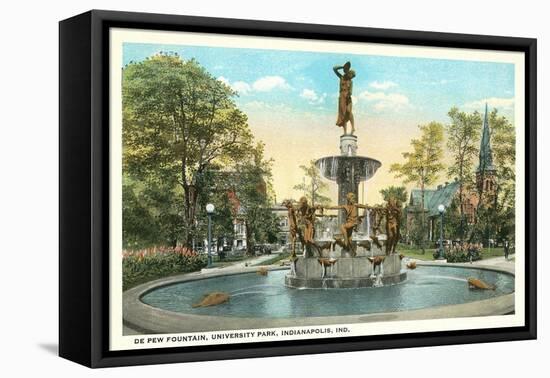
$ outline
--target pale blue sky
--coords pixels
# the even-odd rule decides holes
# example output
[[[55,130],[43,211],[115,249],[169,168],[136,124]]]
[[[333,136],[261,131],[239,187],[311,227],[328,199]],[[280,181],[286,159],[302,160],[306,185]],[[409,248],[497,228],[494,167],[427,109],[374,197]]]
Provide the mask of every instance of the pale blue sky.
[[[351,60],[353,69],[358,73],[354,81],[354,93],[357,105],[364,105],[366,110],[375,113],[391,113],[395,110],[422,118],[445,121],[448,110],[454,105],[469,110],[481,110],[483,100],[492,98],[489,105],[498,106],[500,111],[511,112],[514,94],[514,68],[512,64],[416,58],[350,55],[327,53],[252,49],[150,44],[124,43],[123,64],[133,61],[140,61],[160,51],[176,52],[184,58],[194,58],[216,77],[223,78],[240,93],[238,104],[246,108],[246,104],[258,102],[275,107],[285,106],[295,111],[333,113],[336,105],[334,98],[338,88],[337,81],[332,71],[333,66]]]
[[[299,164],[307,164],[309,160],[338,153],[338,138],[342,130],[335,126],[337,103],[338,81],[332,70],[333,66],[350,60],[357,75],[354,80],[353,103],[359,143],[358,153],[378,159],[383,165],[367,184],[369,195],[363,199],[371,203],[380,201],[379,190],[387,186],[401,184],[388,169],[392,163],[402,162],[402,153],[410,148],[410,139],[418,136],[418,125],[434,121],[448,123],[447,111],[455,105],[466,111],[483,111],[487,101],[490,108],[496,107],[513,122],[514,96],[514,64],[435,59],[274,50],[131,43],[124,43],[123,48],[123,64],[140,61],[161,51],[178,53],[183,59],[194,58],[213,75],[232,87],[240,94],[235,103],[249,116],[249,124],[257,139],[266,143],[266,156],[273,159],[274,186],[278,199],[299,196],[291,187],[303,179]],[[330,195],[336,199],[335,185],[331,185]],[[449,179],[441,175],[440,182]]]

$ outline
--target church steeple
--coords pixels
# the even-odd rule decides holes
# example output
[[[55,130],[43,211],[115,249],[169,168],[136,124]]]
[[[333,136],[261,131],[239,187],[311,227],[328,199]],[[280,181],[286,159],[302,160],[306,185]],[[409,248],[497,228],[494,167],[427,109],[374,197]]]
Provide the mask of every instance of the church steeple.
[[[483,196],[481,199],[487,207],[491,207],[494,202],[497,187],[496,178],[496,168],[493,163],[492,152],[490,140],[490,132],[488,118],[488,107],[486,103],[479,155],[479,164],[476,173],[476,179],[479,193]]]
[[[496,169],[493,164],[491,144],[490,141],[490,134],[488,118],[488,107],[486,102],[484,119],[483,124],[482,135],[479,153],[479,164],[476,172],[482,174],[493,173]]]

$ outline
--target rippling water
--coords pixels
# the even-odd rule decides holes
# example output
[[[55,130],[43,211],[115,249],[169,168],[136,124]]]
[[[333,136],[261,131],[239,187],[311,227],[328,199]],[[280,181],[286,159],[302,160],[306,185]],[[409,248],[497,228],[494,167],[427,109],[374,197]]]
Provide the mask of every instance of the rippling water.
[[[301,290],[284,287],[284,277],[289,271],[272,271],[266,276],[250,273],[212,278],[166,286],[153,291],[140,298],[145,304],[171,311],[207,315],[242,317],[261,317],[280,318],[345,315],[374,313],[417,309],[450,304],[458,304],[485,299],[514,292],[514,277],[503,273],[464,268],[419,266],[416,270],[408,271],[408,280],[400,284],[375,288],[345,289],[307,289]],[[200,301],[204,294],[221,290],[230,294],[230,302],[216,306],[199,308],[192,308],[192,304]],[[468,277],[476,277],[488,283],[496,285],[496,290],[469,290],[467,282]]]

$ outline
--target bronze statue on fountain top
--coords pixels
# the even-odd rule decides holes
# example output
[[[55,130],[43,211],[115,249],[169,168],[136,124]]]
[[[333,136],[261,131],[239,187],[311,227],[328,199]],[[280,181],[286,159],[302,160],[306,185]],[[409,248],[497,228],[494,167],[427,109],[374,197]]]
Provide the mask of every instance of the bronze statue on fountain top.
[[[355,71],[351,69],[351,64],[348,60],[343,66],[334,66],[333,68],[334,72],[338,77],[340,81],[339,87],[338,116],[336,123],[336,125],[344,129],[344,135],[348,135],[347,130],[347,122],[349,121],[351,125],[351,130],[350,135],[353,135],[355,131],[354,120],[352,109],[352,91],[353,87],[352,80],[356,75]],[[339,72],[342,70],[343,74]]]

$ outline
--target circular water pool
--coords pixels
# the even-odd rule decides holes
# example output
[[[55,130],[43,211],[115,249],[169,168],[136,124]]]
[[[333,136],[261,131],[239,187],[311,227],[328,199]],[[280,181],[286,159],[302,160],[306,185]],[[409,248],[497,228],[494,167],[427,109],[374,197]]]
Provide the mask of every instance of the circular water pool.
[[[294,289],[284,286],[284,276],[289,272],[285,270],[271,271],[268,276],[260,276],[253,272],[233,275],[229,275],[178,283],[160,287],[146,293],[139,299],[146,304],[164,310],[180,313],[241,318],[292,318],[352,315],[414,310],[438,306],[467,303],[491,298],[512,293],[514,289],[514,276],[501,272],[471,268],[443,266],[420,266],[415,270],[409,271],[407,281],[396,285],[372,288],[348,289]],[[192,308],[192,304],[200,302],[204,294],[221,291],[231,294],[229,302],[217,306]],[[468,277],[474,277],[496,286],[496,290],[470,290],[467,283]]]

